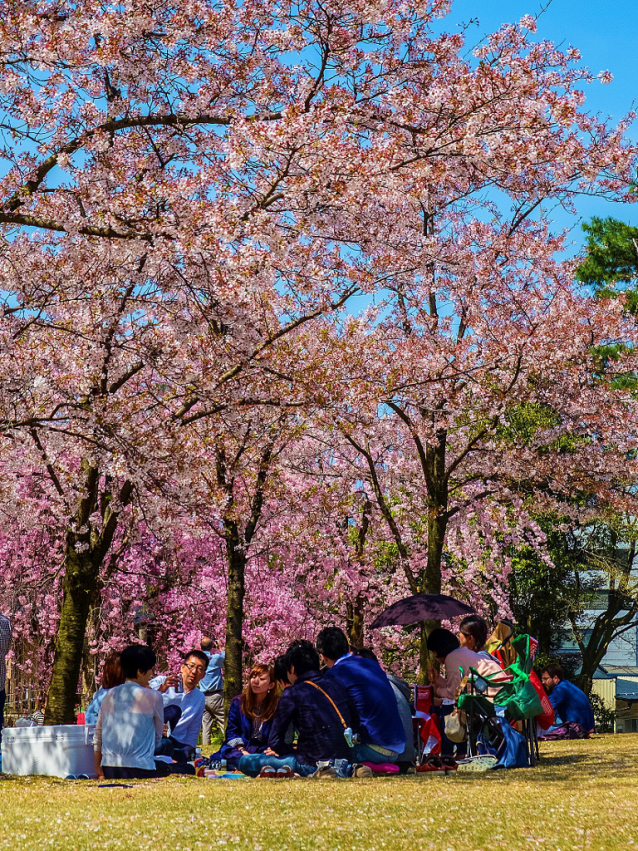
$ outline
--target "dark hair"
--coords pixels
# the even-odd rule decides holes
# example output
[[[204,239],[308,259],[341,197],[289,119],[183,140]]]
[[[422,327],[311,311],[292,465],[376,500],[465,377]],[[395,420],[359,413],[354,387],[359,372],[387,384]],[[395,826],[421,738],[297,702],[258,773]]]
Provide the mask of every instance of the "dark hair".
[[[123,650],[120,656],[120,663],[123,675],[127,679],[137,679],[138,672],[146,672],[152,669],[155,665],[157,660],[155,654],[151,648],[146,645],[136,644],[127,647]]]
[[[317,651],[310,641],[304,640],[297,640],[290,645],[285,654],[286,669],[289,671],[294,667],[296,676],[300,676],[310,671],[320,671],[320,661]]]
[[[196,649],[192,649],[184,655],[182,664],[185,664],[190,658],[195,657],[207,667],[209,662],[209,659],[203,651]]]
[[[565,677],[562,666],[557,662],[546,664],[541,670],[540,674],[547,673],[552,678],[556,677],[560,680],[563,680]]]
[[[318,653],[331,660],[335,661],[349,654],[349,644],[345,634],[339,627],[327,627],[322,629],[317,637],[316,646]]]
[[[276,682],[281,682],[289,684],[288,675],[288,670],[286,660],[286,655],[282,654],[276,658],[273,664],[274,678]]]
[[[371,648],[367,647],[363,647],[355,650],[354,653],[360,657],[373,660],[378,662],[377,656]]]
[[[202,651],[211,651],[213,647],[213,641],[210,637],[205,637],[201,639],[200,647]]]
[[[242,693],[240,704],[241,710],[249,719],[254,720],[256,716],[256,700],[251,688],[251,679],[255,676],[259,676],[263,674],[268,674],[270,681],[274,686],[266,695],[260,707],[260,718],[262,722],[268,721],[274,716],[279,700],[279,691],[276,685],[273,668],[266,664],[261,663],[253,665],[249,672],[247,684]]]
[[[112,651],[106,657],[103,669],[102,676],[101,687],[105,689],[109,689],[123,684],[125,678],[122,669],[120,660],[121,654],[116,651]]]
[[[459,628],[460,632],[472,637],[476,640],[474,650],[478,652],[483,648],[487,640],[488,634],[488,629],[486,621],[478,615],[475,614],[466,616],[461,622]]]
[[[453,651],[459,648],[460,644],[458,639],[451,631],[441,628],[435,628],[427,637],[427,644],[428,648],[435,656],[444,658]]]

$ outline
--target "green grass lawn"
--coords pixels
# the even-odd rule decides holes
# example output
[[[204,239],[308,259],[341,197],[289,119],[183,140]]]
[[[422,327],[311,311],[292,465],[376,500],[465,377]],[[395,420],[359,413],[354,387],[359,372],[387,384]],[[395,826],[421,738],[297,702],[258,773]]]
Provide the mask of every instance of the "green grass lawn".
[[[487,849],[616,850],[638,846],[638,735],[623,735],[542,745],[541,763],[537,768],[470,775],[422,776],[363,780],[208,780],[189,778],[134,782],[133,788],[99,788],[95,781],[68,781],[49,778],[3,778],[0,782],[0,849],[116,849],[120,851],[252,848],[256,851],[275,849],[340,849],[344,851],[404,849],[415,851],[483,851]]]

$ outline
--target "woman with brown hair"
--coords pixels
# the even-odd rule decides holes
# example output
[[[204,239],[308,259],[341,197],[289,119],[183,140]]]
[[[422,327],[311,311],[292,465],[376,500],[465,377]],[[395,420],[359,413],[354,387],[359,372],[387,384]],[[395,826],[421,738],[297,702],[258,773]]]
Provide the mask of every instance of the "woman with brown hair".
[[[230,706],[224,742],[219,752],[213,756],[210,760],[226,759],[228,767],[235,767],[243,755],[251,753],[262,753],[267,747],[270,730],[279,699],[279,691],[275,681],[273,668],[265,664],[256,664],[250,670],[247,684],[242,694],[234,698]]]
[[[125,679],[120,662],[120,652],[112,651],[107,656],[104,664],[101,687],[94,695],[85,713],[85,724],[96,724],[101,704],[108,690],[124,683]]]

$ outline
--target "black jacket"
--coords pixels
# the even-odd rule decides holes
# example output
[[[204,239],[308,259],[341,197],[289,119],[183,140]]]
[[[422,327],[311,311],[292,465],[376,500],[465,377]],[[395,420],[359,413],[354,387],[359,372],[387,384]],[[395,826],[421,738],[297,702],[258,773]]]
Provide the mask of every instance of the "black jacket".
[[[292,753],[291,746],[285,743],[286,732],[291,723],[297,731],[298,737],[295,755],[301,764],[314,765],[317,761],[338,758],[349,758],[349,748],[344,737],[344,727],[335,709],[326,696],[310,683],[314,682],[330,697],[339,710],[347,726],[351,724],[347,694],[341,685],[333,679],[326,678],[318,672],[311,671],[299,677],[293,685],[285,690],[280,699],[269,736],[269,747],[281,756]]]

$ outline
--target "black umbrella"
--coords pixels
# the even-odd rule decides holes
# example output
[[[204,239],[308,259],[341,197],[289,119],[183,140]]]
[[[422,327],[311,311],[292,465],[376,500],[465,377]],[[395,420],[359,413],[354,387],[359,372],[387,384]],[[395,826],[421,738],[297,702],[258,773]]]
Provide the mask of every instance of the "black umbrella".
[[[427,620],[439,620],[476,612],[472,607],[447,595],[419,593],[396,602],[381,613],[371,625],[370,630],[391,625],[405,625]]]

